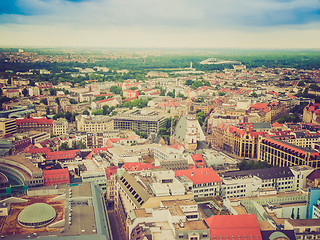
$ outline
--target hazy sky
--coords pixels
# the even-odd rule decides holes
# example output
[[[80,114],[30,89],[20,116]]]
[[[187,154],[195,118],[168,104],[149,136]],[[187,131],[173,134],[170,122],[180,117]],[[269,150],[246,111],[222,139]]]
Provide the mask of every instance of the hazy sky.
[[[19,47],[28,46],[51,47],[122,47],[126,48],[137,47],[147,47],[218,48],[320,48],[320,0],[179,0],[25,0],[0,0],[0,47],[14,46]]]

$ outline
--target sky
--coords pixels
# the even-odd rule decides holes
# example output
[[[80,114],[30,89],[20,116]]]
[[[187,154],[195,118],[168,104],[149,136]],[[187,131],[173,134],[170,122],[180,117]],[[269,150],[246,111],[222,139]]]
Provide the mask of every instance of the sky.
[[[320,0],[0,0],[0,47],[94,47],[117,48],[231,48],[286,49],[320,49]]]

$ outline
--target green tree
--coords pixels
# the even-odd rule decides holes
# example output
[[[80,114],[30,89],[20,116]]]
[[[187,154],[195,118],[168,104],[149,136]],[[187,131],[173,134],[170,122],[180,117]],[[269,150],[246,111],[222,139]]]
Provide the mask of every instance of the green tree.
[[[53,116],[54,121],[55,120],[56,120],[60,118],[65,118],[65,113],[61,112],[58,113]]]
[[[63,142],[59,148],[59,151],[63,151],[70,150],[73,148],[69,148],[68,144],[65,142],[64,143]]]
[[[203,83],[202,81],[194,81],[191,86],[192,89],[196,89],[205,85]]]
[[[51,96],[55,96],[56,94],[56,92],[57,90],[53,88],[52,89],[51,87],[49,91]]]
[[[227,95],[226,94],[226,92],[220,92],[222,91],[218,92],[218,95],[221,96]]]
[[[191,79],[189,79],[185,81],[187,82],[183,83],[188,86],[191,86],[193,84],[193,80]]]
[[[80,141],[77,141],[76,145],[76,149],[86,149],[87,148],[85,143],[83,141],[79,140]]]
[[[102,109],[98,109],[94,111],[92,111],[93,116],[94,115],[103,115],[103,110]]]
[[[200,126],[203,126],[204,122],[205,122],[206,114],[202,111],[197,111],[196,116],[199,122]]]
[[[49,105],[48,104],[47,98],[44,98],[39,101],[45,105]]]
[[[251,97],[258,98],[258,94],[255,92],[254,91],[251,95]]]
[[[184,100],[188,98],[184,95],[185,94],[180,93],[177,95],[177,98],[182,98]]]
[[[298,86],[305,86],[306,85],[304,81],[302,81],[302,80],[298,82]]]
[[[93,101],[98,101],[106,99],[106,96],[100,96],[96,97]]]
[[[69,101],[71,104],[77,104],[78,102],[74,99],[70,98]]]
[[[68,111],[65,113],[65,118],[66,118],[68,122],[72,122],[72,113]]]
[[[116,94],[122,95],[122,89],[120,87],[113,85],[115,86],[111,86],[110,88],[110,92],[114,92],[112,93]]]
[[[88,110],[84,110],[82,114],[85,115],[89,115],[90,114]]]
[[[29,96],[29,92],[27,88],[24,88],[22,91],[22,93],[24,96],[25,97]]]

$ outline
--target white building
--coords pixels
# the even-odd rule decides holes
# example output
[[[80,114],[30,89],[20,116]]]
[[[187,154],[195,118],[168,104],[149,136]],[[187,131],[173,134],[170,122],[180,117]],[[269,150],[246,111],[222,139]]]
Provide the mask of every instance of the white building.
[[[53,134],[58,136],[60,135],[67,134],[68,130],[68,121],[64,118],[60,118],[54,121],[53,122]]]

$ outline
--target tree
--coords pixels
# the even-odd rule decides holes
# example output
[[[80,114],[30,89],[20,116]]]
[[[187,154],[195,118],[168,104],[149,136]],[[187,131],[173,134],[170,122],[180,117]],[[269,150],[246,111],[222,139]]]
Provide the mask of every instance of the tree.
[[[100,96],[96,97],[93,101],[98,101],[106,99],[106,96]]]
[[[122,95],[122,89],[120,87],[113,85],[115,86],[111,86],[110,88],[110,92],[114,92],[112,93],[116,94]]]
[[[191,79],[189,79],[185,81],[187,82],[183,83],[188,86],[191,86],[193,84],[193,80]]]
[[[83,143],[84,142],[80,140],[78,141],[77,141],[76,145],[76,149],[86,149],[86,145],[87,144]]]
[[[46,109],[46,115],[50,115],[50,108],[48,106]]]
[[[185,94],[180,93],[177,95],[177,98],[182,98],[184,100],[188,98],[184,95]]]
[[[222,96],[226,95],[226,92],[218,92],[219,97],[220,96]]]
[[[82,114],[85,115],[89,115],[90,114],[88,110],[84,110]]]
[[[59,148],[59,151],[62,151],[71,150],[71,147],[70,149],[68,145],[65,141],[64,144],[63,142]]]
[[[70,122],[72,121],[72,113],[68,111],[65,113],[65,117],[69,123]]]
[[[194,81],[191,86],[192,89],[196,89],[205,85],[203,83],[202,81]]]
[[[103,115],[103,110],[102,109],[98,109],[94,111],[92,111],[93,116],[94,115]]]
[[[251,95],[251,97],[258,98],[258,96],[256,92],[253,92]]]
[[[22,93],[24,96],[25,97],[29,96],[29,92],[27,88],[24,88],[22,91]]]
[[[52,88],[51,87],[49,91],[51,96],[55,96],[56,94],[56,89]]]
[[[196,114],[197,118],[199,122],[200,126],[203,126],[206,116],[206,114],[202,111],[198,111]]]
[[[301,81],[298,82],[298,86],[305,86],[305,82],[301,80]]]
[[[60,112],[56,114],[53,116],[54,121],[55,120],[56,120],[60,118],[65,118],[65,114],[62,112]]]
[[[43,100],[42,98],[40,102],[44,104],[44,105],[48,105],[48,103],[47,98],[43,98]]]
[[[74,99],[70,98],[72,99],[69,99],[70,104],[77,104],[78,102]]]

